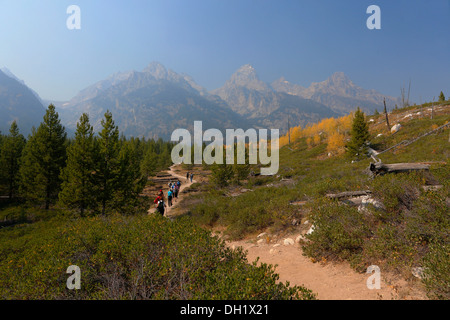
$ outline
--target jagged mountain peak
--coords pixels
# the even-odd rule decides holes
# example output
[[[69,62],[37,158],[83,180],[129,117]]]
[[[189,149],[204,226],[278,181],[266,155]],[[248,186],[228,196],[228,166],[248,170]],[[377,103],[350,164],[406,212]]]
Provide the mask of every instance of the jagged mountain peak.
[[[168,71],[165,66],[160,63],[156,61],[153,61],[145,68],[143,70],[144,73],[149,73],[155,77],[157,79],[167,79],[168,75]]]
[[[252,65],[248,64],[242,66],[232,75],[232,79],[234,77],[239,77],[244,78],[246,77],[253,80],[253,79],[257,79],[259,80],[257,73],[255,69]]]
[[[253,73],[251,74],[256,74],[256,71],[254,67],[250,64],[246,64],[242,66],[235,72],[240,73],[246,73],[248,74]]]
[[[226,83],[224,87],[226,88],[239,87],[243,87],[251,90],[262,91],[271,91],[270,87],[264,82],[260,80],[256,71],[254,67],[250,63],[242,66],[235,72],[233,74],[230,78]]]
[[[349,77],[343,72],[336,72],[332,74],[325,82],[330,85],[353,85],[353,83]]]

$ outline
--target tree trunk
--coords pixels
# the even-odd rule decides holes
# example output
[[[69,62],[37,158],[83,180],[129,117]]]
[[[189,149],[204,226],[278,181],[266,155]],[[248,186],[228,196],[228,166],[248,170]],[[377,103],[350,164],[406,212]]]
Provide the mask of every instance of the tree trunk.
[[[386,121],[386,122],[388,129],[388,130],[390,133],[391,129],[389,122],[387,110],[385,101],[385,97],[384,99],[384,110]]]
[[[369,168],[371,172],[372,172],[376,175],[382,175],[388,173],[395,173],[412,171],[421,170],[429,170],[430,166],[430,165],[426,164],[416,163],[404,163],[388,164],[384,164],[380,162],[378,163],[371,163]]]
[[[333,199],[337,199],[353,197],[363,196],[371,194],[371,191],[369,190],[362,191],[364,190],[360,191],[351,191],[343,192],[335,194],[327,194],[326,197]]]

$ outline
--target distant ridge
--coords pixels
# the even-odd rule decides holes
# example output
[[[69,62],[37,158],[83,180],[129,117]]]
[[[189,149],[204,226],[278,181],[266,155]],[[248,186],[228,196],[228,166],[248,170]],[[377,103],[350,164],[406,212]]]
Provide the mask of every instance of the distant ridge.
[[[169,140],[173,131],[178,128],[193,129],[194,121],[199,120],[203,122],[205,128],[216,128],[222,130],[229,128],[250,127],[245,119],[231,110],[225,102],[209,94],[188,76],[179,74],[167,69],[161,63],[153,62],[141,71],[131,71],[115,74],[84,89],[60,109],[61,119],[69,128],[75,128],[80,115],[84,112],[88,113],[95,131],[99,131],[104,114],[107,110],[111,111],[116,124],[125,136],[130,136]]]
[[[9,70],[3,68],[8,74],[0,70],[0,129],[2,133],[7,134],[11,124],[15,119],[19,127],[20,133],[26,136],[30,133],[33,126],[37,127],[42,120],[42,118],[45,113],[45,109],[40,99],[36,93],[26,86],[24,82],[15,77]]]
[[[333,110],[341,115],[349,113],[359,107],[365,112],[371,114],[377,109],[380,111],[383,107],[383,99],[386,99],[386,104],[392,107],[401,103],[400,99],[384,95],[374,90],[368,90],[357,86],[342,72],[336,72],[323,82],[319,82],[313,83],[307,88],[289,82],[283,78],[278,79],[271,84],[272,88],[277,91],[299,96],[319,102],[329,107]]]
[[[216,128],[222,130],[229,128],[268,128],[279,129],[282,135],[288,128],[288,119],[292,125],[305,125],[316,122],[324,118],[341,116],[349,113],[359,107],[367,113],[373,113],[375,109],[382,110],[384,97],[388,106],[400,105],[400,99],[386,96],[373,90],[368,90],[357,86],[342,72],[336,72],[324,81],[313,83],[307,88],[290,82],[283,77],[269,84],[260,79],[255,68],[249,64],[243,65],[234,72],[222,87],[209,91],[195,82],[191,76],[177,73],[158,62],[152,62],[140,71],[131,70],[116,73],[83,89],[69,101],[42,101],[37,93],[28,88],[7,69],[3,69],[8,75],[2,72],[3,78],[2,105],[4,117],[1,124],[3,133],[13,119],[18,119],[24,131],[30,132],[32,125],[38,125],[48,103],[54,103],[64,125],[69,133],[74,132],[78,120],[83,112],[88,113],[95,130],[100,130],[103,115],[108,110],[112,112],[114,118],[122,133],[127,136],[170,139],[171,133],[178,128],[192,129],[194,120],[204,121],[204,128]],[[17,92],[23,89],[22,97],[26,103],[13,99]]]

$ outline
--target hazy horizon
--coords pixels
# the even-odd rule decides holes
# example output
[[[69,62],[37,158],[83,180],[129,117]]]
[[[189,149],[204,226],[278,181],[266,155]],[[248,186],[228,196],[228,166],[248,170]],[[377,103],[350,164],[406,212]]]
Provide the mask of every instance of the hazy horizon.
[[[178,73],[188,74],[200,85],[211,91],[219,87],[242,65],[252,64],[263,82],[269,83],[281,77],[293,83],[307,87],[313,82],[323,81],[336,72],[342,71],[357,85],[366,89],[373,89],[390,96],[400,97],[400,87],[407,87],[411,80],[411,101],[418,103],[435,99],[441,90],[448,96],[450,92],[450,81],[448,81],[450,43],[449,36],[450,0],[422,1],[328,1],[218,0],[130,1],[122,3],[112,3],[104,1],[4,0],[0,2],[0,41],[3,47],[0,51],[0,68],[6,67],[46,100],[67,101],[83,89],[118,72],[133,70],[140,71],[153,60]],[[365,24],[369,16],[365,11],[372,3],[381,7],[381,30],[369,30]],[[69,30],[66,25],[68,7],[73,4],[78,5],[81,11],[81,30]]]

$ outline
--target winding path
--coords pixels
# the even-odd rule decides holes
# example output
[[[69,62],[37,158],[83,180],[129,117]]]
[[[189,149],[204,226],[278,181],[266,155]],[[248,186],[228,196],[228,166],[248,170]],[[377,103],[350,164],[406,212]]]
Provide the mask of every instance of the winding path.
[[[289,281],[290,284],[304,286],[318,294],[318,298],[322,300],[385,300],[396,299],[419,300],[427,299],[424,293],[413,286],[408,282],[381,271],[381,289],[370,290],[367,286],[367,280],[371,274],[360,274],[355,272],[347,262],[319,263],[314,263],[308,258],[302,255],[300,244],[284,245],[282,238],[276,243],[257,243],[257,239],[250,238],[239,241],[225,241],[230,248],[241,247],[247,251],[247,258],[249,262],[255,261],[259,256],[261,263],[276,265],[276,272],[280,277],[281,282]],[[177,166],[173,164],[167,172],[167,176],[162,177],[164,181],[179,179],[182,183],[178,197],[173,206],[166,208],[165,216],[171,217],[170,212],[179,205],[181,199],[188,194],[182,191],[197,181],[186,180],[185,170],[181,170],[184,175],[175,172]],[[153,205],[148,211],[149,215],[157,209]],[[166,195],[169,187],[164,185],[163,190]]]
[[[185,174],[184,176],[176,173],[175,169],[177,165],[172,165],[167,172],[167,174],[171,175],[173,178],[173,180],[179,179],[181,181],[181,185],[179,191],[178,198],[175,200],[173,200],[173,204],[170,208],[166,202],[167,205],[164,216],[169,216],[169,213],[172,209],[177,207],[181,200],[184,196],[183,190],[191,185],[197,181],[193,178],[192,183],[189,178],[189,180],[187,180]],[[156,210],[156,208],[153,204],[148,211],[148,214],[153,214]],[[166,197],[168,189],[168,186],[166,186],[162,189]]]

